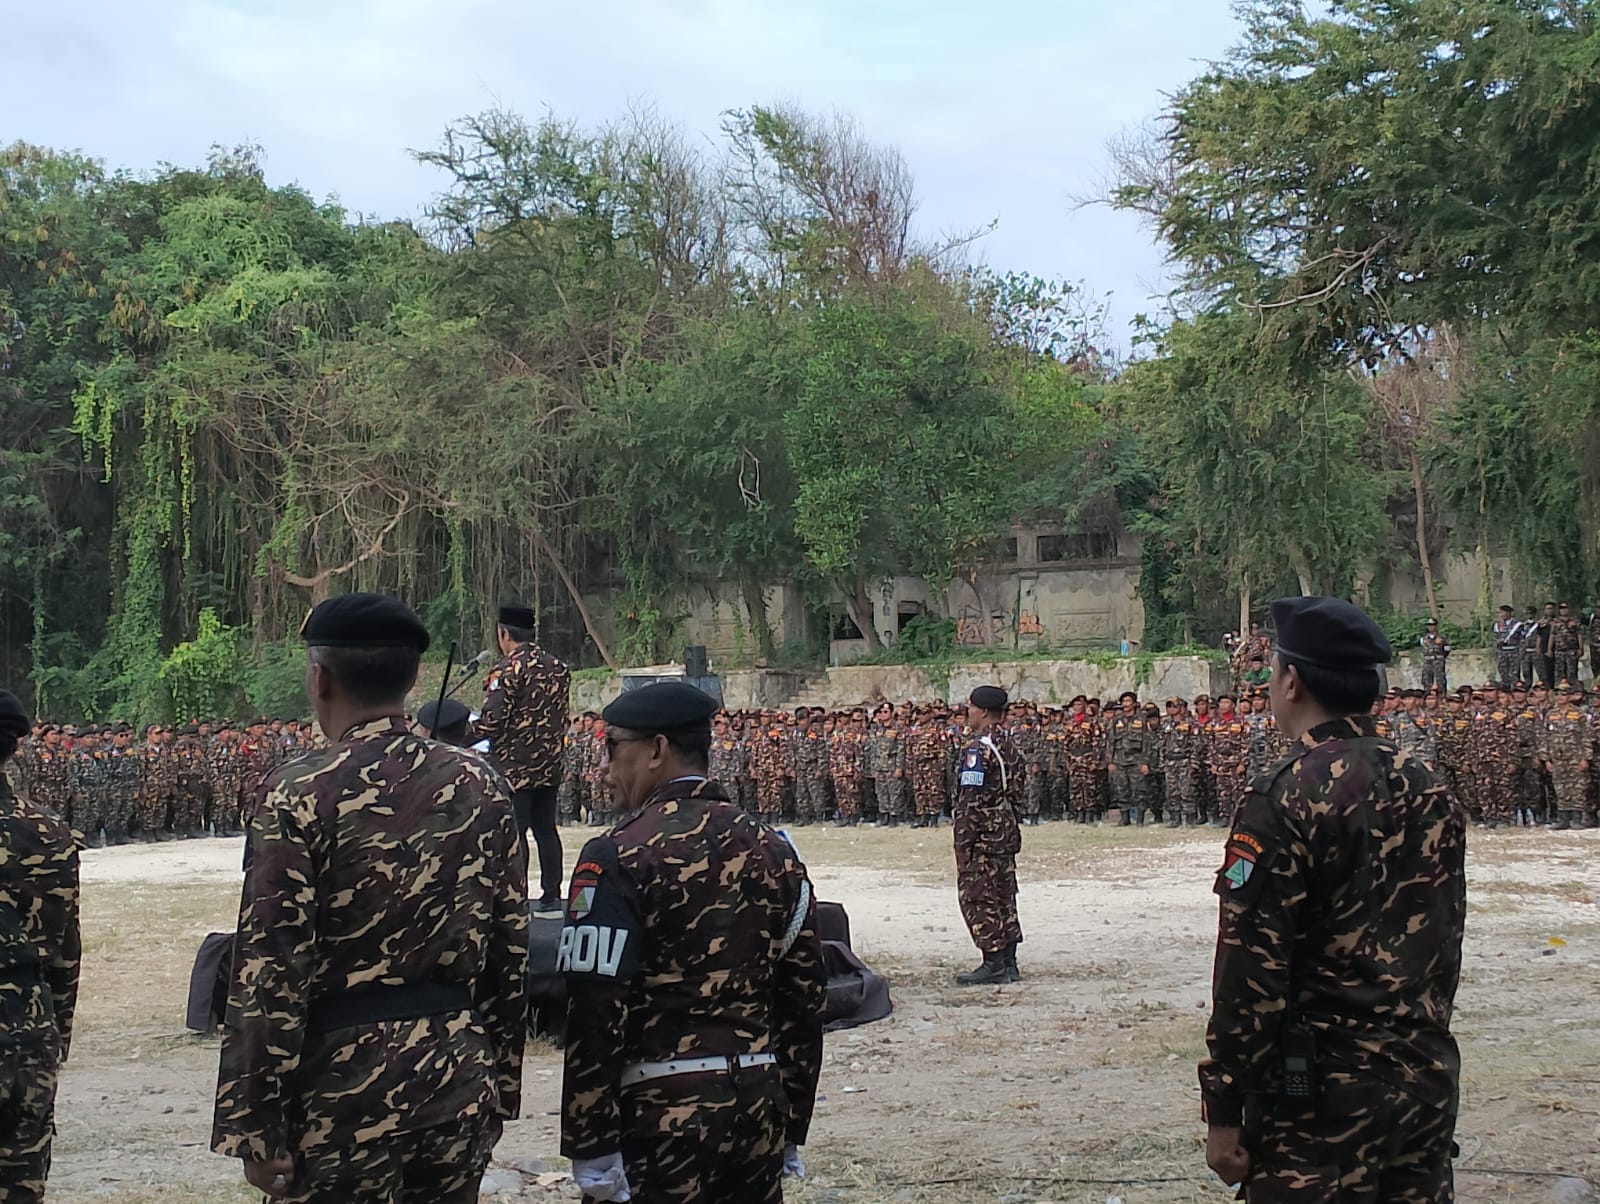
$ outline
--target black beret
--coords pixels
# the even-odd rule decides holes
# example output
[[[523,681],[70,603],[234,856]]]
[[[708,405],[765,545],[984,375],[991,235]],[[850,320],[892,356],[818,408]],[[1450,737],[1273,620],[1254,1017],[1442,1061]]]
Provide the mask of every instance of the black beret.
[[[31,731],[31,724],[28,714],[18,698],[9,691],[0,690],[0,738],[20,739]]]
[[[1007,692],[1000,687],[986,685],[977,687],[969,695],[970,704],[986,711],[997,712],[1006,710],[1009,700]]]
[[[534,629],[537,625],[537,616],[534,610],[525,607],[515,606],[502,606],[498,614],[498,623],[503,626],[524,629]]]
[[[698,728],[709,731],[710,719],[719,706],[710,695],[682,681],[663,681],[624,692],[601,711],[605,725],[648,734],[666,733]]]
[[[1132,699],[1137,702],[1138,697],[1135,691],[1123,691],[1119,696],[1117,700],[1119,704],[1128,699]]]
[[[1372,670],[1391,661],[1392,651],[1389,642],[1375,622],[1361,609],[1342,599],[1325,597],[1289,597],[1273,601],[1272,611],[1279,655],[1286,660],[1336,671]]]
[[[470,709],[455,699],[445,699],[442,703],[431,701],[423,705],[418,712],[418,724],[432,732],[451,730],[464,726],[470,718]]]
[[[197,724],[186,724],[181,730],[179,734],[185,736],[195,736],[199,734],[199,728]]]
[[[384,647],[412,647],[420,653],[427,651],[431,640],[428,631],[416,614],[403,602],[390,596],[376,593],[353,593],[323,601],[307,615],[300,632],[302,640],[309,646],[367,648]]]

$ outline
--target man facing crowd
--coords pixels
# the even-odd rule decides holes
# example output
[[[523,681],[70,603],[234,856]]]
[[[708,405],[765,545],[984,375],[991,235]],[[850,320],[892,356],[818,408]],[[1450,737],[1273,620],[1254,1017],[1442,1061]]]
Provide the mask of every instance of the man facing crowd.
[[[524,607],[506,606],[498,614],[497,639],[504,659],[489,673],[482,712],[475,725],[477,738],[490,741],[490,755],[512,789],[518,833],[526,852],[526,834],[531,828],[539,862],[540,892],[536,909],[544,913],[561,911],[562,847],[556,824],[571,680],[567,666],[534,643],[535,612]]]

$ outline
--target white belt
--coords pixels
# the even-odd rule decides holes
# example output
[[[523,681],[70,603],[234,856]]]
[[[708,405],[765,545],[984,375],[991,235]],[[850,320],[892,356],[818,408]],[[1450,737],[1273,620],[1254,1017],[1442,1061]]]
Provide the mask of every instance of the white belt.
[[[635,1085],[662,1078],[686,1074],[743,1069],[776,1064],[777,1060],[775,1053],[768,1052],[733,1056],[703,1057],[660,1062],[630,1064],[622,1071],[621,1082],[623,1086]]]

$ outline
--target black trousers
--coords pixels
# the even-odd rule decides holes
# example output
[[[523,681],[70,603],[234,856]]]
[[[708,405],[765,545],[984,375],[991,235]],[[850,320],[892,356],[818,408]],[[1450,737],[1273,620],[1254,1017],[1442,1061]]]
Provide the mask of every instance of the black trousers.
[[[531,829],[538,856],[540,896],[541,901],[560,901],[563,881],[562,848],[557,826],[558,786],[528,787],[513,792],[513,801],[519,838],[527,855],[527,832]]]

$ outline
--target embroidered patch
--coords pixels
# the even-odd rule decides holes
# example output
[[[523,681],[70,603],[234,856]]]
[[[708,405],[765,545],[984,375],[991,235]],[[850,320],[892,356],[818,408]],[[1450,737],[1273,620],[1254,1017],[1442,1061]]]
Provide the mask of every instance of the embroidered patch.
[[[967,770],[962,772],[959,784],[964,787],[982,787],[985,782],[985,775],[982,770]]]
[[[1229,883],[1229,890],[1236,891],[1243,889],[1249,883],[1259,858],[1264,854],[1264,846],[1258,839],[1246,832],[1235,832],[1230,834],[1226,850],[1225,860],[1221,873],[1222,878]]]
[[[495,691],[499,688],[501,681],[501,673],[497,670],[491,673],[486,683],[485,689],[489,692]]]
[[[568,911],[571,918],[576,919],[581,919],[587,916],[593,908],[595,890],[595,886],[591,884],[574,884],[570,894]]]

